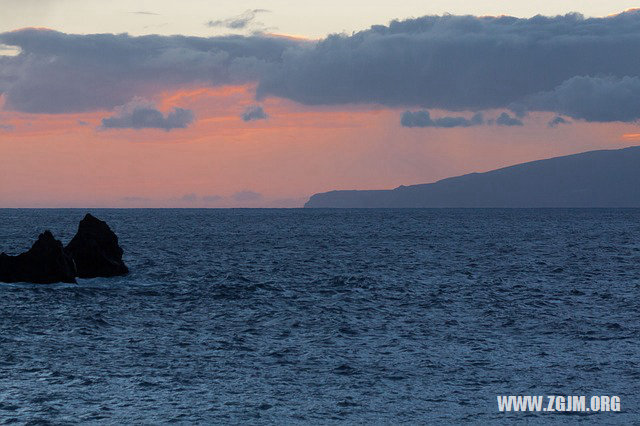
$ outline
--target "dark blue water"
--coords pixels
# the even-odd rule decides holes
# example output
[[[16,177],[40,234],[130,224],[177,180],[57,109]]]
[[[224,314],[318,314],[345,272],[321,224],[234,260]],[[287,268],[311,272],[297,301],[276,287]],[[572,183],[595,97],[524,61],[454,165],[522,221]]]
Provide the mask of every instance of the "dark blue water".
[[[119,236],[131,274],[123,278],[82,280],[76,285],[0,285],[0,419],[5,422],[212,423],[480,423],[503,420],[626,423],[637,422],[640,401],[640,210],[93,210],[94,215],[107,221]],[[15,254],[28,249],[40,231],[49,228],[65,243],[71,239],[85,210],[0,210],[0,250]],[[495,403],[497,394],[552,395],[620,395],[622,413],[578,414],[500,414]]]

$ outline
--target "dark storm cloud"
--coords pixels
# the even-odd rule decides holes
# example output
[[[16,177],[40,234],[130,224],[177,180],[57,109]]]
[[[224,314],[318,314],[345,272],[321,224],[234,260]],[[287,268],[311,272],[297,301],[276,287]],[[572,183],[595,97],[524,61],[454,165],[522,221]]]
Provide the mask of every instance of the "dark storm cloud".
[[[520,120],[516,118],[511,116],[507,113],[503,112],[495,121],[496,124],[500,126],[523,126],[523,122]]]
[[[22,54],[12,57],[0,56],[0,90],[5,96],[7,109],[36,113],[63,113],[110,109],[127,102],[134,96],[150,96],[169,88],[198,84],[214,86],[254,82],[279,63],[285,50],[300,43],[285,38],[232,36],[208,38],[177,36],[151,36],[134,37],[124,34],[71,35],[47,30],[27,29],[0,34],[0,43],[19,47]]]
[[[553,111],[574,118],[594,122],[607,122],[614,121],[631,122],[640,119],[640,78],[627,76],[622,78],[612,77],[588,77],[576,76],[564,82],[551,91],[543,92],[529,97],[525,105],[534,110]]]
[[[254,9],[252,10],[248,10],[241,14],[237,16],[230,18],[222,20],[213,20],[208,22],[206,26],[213,27],[224,27],[230,29],[245,29],[254,23],[255,19],[258,14],[264,13],[268,13],[269,11],[265,9]]]
[[[118,109],[116,115],[102,120],[102,128],[107,129],[162,129],[168,131],[175,129],[187,128],[194,120],[194,115],[192,111],[180,108],[175,108],[165,116],[150,103],[141,99],[134,99],[134,100]]]
[[[394,22],[349,35],[333,35],[315,43],[263,36],[236,36],[205,38],[180,36],[74,35],[30,29],[0,34],[0,43],[18,47],[22,53],[13,57],[0,55],[0,91],[6,96],[5,108],[29,112],[72,112],[111,108],[125,103],[133,96],[149,96],[171,88],[197,84],[214,85],[258,83],[257,99],[276,96],[311,105],[330,105],[366,103],[395,107],[463,111],[510,108],[519,118],[528,111],[547,111],[589,121],[633,121],[640,118],[640,56],[633,53],[640,51],[640,11],[630,11],[616,16],[586,19],[577,14],[521,19],[511,17],[433,16]],[[239,28],[246,24],[241,18],[235,25]]]
[[[556,128],[558,125],[563,124],[570,124],[570,121],[569,121],[565,119],[561,116],[557,116],[548,122],[548,127],[552,128]]]
[[[450,116],[433,119],[431,117],[429,111],[422,110],[424,111],[406,111],[402,114],[401,123],[403,127],[429,127],[444,128],[465,127],[469,127],[481,125],[484,123],[483,115],[480,113],[475,114],[470,120],[464,117],[456,117]]]
[[[610,75],[618,79],[640,74],[640,56],[632,53],[640,51],[640,11],[631,11],[617,16],[586,19],[576,14],[554,17],[539,16],[531,18],[452,16],[426,17],[379,26],[351,35],[332,35],[311,48],[287,51],[282,67],[264,77],[258,89],[258,97],[273,95],[287,98],[307,104],[375,103],[390,106],[414,106],[452,110],[476,110],[504,108],[535,94],[549,91],[577,76],[596,75]],[[606,116],[575,111],[552,99],[538,103],[551,111],[567,109],[574,116],[586,119],[627,120],[629,115],[638,118],[640,109],[636,108],[631,112],[615,108]],[[598,101],[604,104],[615,103],[620,95],[604,91]]]
[[[269,118],[262,107],[258,105],[253,105],[246,108],[242,115],[242,119],[246,122],[258,120],[263,120]]]

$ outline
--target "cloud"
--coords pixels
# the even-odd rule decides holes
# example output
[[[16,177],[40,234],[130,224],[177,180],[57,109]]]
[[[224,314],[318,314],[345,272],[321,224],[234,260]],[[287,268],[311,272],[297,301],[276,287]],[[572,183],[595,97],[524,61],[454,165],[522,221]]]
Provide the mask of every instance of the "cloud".
[[[175,129],[185,128],[194,121],[194,115],[192,111],[180,108],[175,108],[165,116],[151,103],[141,98],[135,98],[134,100],[118,108],[114,116],[102,119],[102,123],[101,127],[105,129],[162,129],[168,131]]]
[[[82,112],[113,108],[127,102],[133,96],[150,97],[172,88],[242,84],[257,84],[257,100],[273,96],[311,105],[373,104],[419,110],[478,111],[507,108],[514,112],[545,111],[588,121],[634,121],[640,118],[640,55],[629,54],[640,50],[640,10],[602,18],[585,18],[578,14],[522,19],[512,17],[430,16],[378,25],[350,35],[332,35],[315,43],[265,35],[216,37],[156,36],[133,37],[126,34],[73,35],[50,31],[27,29],[0,34],[0,43],[20,49],[18,56],[0,56],[0,91],[4,96],[6,109],[36,113]],[[251,23],[260,10],[252,10],[247,14],[218,23],[242,29]]]
[[[147,207],[145,208],[153,207],[155,203],[155,200],[151,198],[136,196],[126,196],[121,198],[121,202],[122,202],[128,207]]]
[[[201,196],[195,193],[188,193],[182,196],[168,198],[150,198],[135,196],[122,197],[120,200],[126,207],[145,207],[149,208],[158,207],[221,208],[257,207],[270,208],[297,208],[302,207],[309,197],[293,198],[270,198],[249,190],[239,192],[229,196],[213,195]]]
[[[565,119],[561,116],[555,116],[553,119],[548,122],[548,127],[552,128],[556,128],[558,125],[563,124],[570,124],[570,121],[569,121]]]
[[[611,76],[601,77],[577,76],[567,80],[552,90],[533,95],[525,101],[525,105],[532,110],[553,111],[574,118],[594,122],[609,122],[613,121],[632,122],[640,119],[640,78],[627,76],[620,78]]]
[[[12,125],[3,123],[2,118],[1,116],[0,119],[0,131],[11,131],[15,129],[16,128]]]
[[[184,194],[180,199],[181,201],[189,203],[194,203],[198,201],[198,196],[194,193]]]
[[[253,105],[246,108],[242,115],[242,119],[246,122],[258,120],[263,120],[269,118],[262,107],[258,105]]]
[[[424,110],[414,112],[406,111],[402,114],[401,121],[402,126],[411,128],[416,127],[431,127],[444,128],[465,127],[469,127],[481,125],[485,122],[482,113],[477,113],[470,119],[463,117],[445,117],[434,119],[431,118],[429,111]]]
[[[277,96],[312,105],[330,105],[356,103],[372,103],[395,107],[435,108],[456,111],[506,108],[533,95],[546,92],[577,76],[594,75],[611,75],[619,79],[640,74],[640,56],[628,53],[640,50],[640,11],[631,11],[619,15],[603,18],[585,18],[577,14],[553,17],[538,16],[528,19],[508,17],[434,16],[392,22],[387,26],[375,26],[352,35],[332,35],[314,45],[286,52],[282,66],[263,77],[258,88],[258,97]],[[614,107],[607,120],[624,119],[627,114]],[[560,113],[564,112],[561,104],[550,102],[543,108]],[[620,97],[615,93],[602,93],[608,98],[605,103],[613,103]],[[591,121],[592,116],[575,112],[574,116],[581,116]]]
[[[0,56],[15,56],[19,54],[20,53],[20,49],[14,46],[9,46],[0,44]]]
[[[248,190],[237,192],[236,193],[232,195],[232,199],[237,202],[255,202],[259,201],[264,197],[259,193]]]
[[[126,196],[122,198],[122,200],[128,203],[138,203],[136,204],[144,203],[148,203],[153,200],[145,197],[131,196]]]
[[[424,128],[428,127],[439,128],[471,127],[494,123],[500,126],[523,126],[523,122],[515,117],[510,116],[507,112],[503,112],[497,119],[485,121],[482,113],[476,113],[469,119],[459,116],[447,116],[435,119],[431,118],[429,111],[423,110],[419,111],[405,111],[401,117],[401,126],[411,128],[417,127]]]
[[[149,97],[173,88],[190,87],[194,85],[217,86],[254,83],[281,61],[285,50],[295,47],[303,42],[280,37],[254,36],[195,37],[154,35],[135,37],[125,34],[72,35],[49,30],[25,29],[0,34],[0,43],[18,47],[22,53],[16,56],[0,56],[0,93],[4,93],[5,109],[34,113],[70,113],[111,109],[127,102],[134,96]]]
[[[208,196],[203,196],[202,199],[205,203],[215,203],[220,201],[223,200],[224,197],[223,197],[219,195],[206,195]]]
[[[495,123],[500,126],[523,126],[523,122],[517,118],[510,116],[508,113],[504,112],[496,119]]]
[[[239,30],[245,29],[249,27],[253,24],[257,24],[259,26],[264,26],[260,23],[255,22],[256,15],[270,12],[269,10],[263,9],[251,9],[253,10],[248,10],[237,16],[230,18],[222,20],[215,20],[209,21],[206,25],[210,27],[222,27],[230,29]]]

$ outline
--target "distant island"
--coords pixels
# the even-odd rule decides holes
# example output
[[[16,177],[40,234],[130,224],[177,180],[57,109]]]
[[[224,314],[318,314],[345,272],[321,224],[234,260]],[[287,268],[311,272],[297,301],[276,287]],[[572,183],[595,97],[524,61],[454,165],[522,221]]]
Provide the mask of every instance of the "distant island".
[[[600,150],[524,163],[483,173],[474,173],[445,179],[432,183],[398,187],[391,190],[346,190],[314,194],[306,204],[305,208],[483,208],[588,207],[640,207],[640,146],[615,150]]]

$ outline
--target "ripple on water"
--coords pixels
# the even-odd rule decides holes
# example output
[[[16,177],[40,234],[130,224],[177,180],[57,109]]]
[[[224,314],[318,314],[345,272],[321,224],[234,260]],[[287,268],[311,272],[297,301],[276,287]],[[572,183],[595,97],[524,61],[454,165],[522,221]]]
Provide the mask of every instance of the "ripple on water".
[[[600,418],[603,422],[634,423],[640,396],[640,351],[638,315],[640,311],[640,210],[324,210],[100,210],[93,213],[107,221],[119,234],[131,275],[122,278],[82,280],[76,285],[0,284],[0,418],[5,423],[274,423],[463,423],[489,423],[502,420],[493,404],[497,394],[620,394],[626,412]],[[71,235],[85,210],[0,210],[0,252],[25,246],[34,229],[52,228],[55,235]],[[533,414],[521,418],[536,423],[549,419]]]

